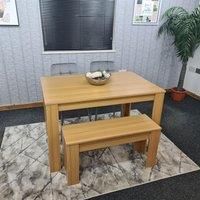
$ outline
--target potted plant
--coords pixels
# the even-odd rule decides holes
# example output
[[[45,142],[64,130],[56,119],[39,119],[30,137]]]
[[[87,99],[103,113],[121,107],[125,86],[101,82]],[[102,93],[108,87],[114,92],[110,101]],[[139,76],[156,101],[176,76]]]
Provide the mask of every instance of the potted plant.
[[[182,62],[182,66],[177,87],[171,89],[171,94],[172,98],[176,101],[180,101],[184,99],[186,95],[186,91],[183,88],[184,80],[186,72],[187,64],[190,57],[193,57],[195,50],[199,47],[200,43],[200,6],[199,6],[191,13],[187,12],[184,8],[180,7],[173,7],[169,9],[163,14],[162,19],[163,21],[160,27],[158,32],[158,36],[159,36],[164,33],[173,36],[174,40],[175,41],[171,44],[174,45],[176,49],[177,55],[181,60]]]

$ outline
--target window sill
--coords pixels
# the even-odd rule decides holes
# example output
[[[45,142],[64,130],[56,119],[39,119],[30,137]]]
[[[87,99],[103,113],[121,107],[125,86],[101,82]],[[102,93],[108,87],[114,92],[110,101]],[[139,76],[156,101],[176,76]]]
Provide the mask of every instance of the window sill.
[[[41,54],[46,55],[61,54],[83,54],[98,53],[114,53],[117,51],[115,50],[98,50],[84,51],[80,51],[76,50],[78,51],[43,51],[43,53]]]

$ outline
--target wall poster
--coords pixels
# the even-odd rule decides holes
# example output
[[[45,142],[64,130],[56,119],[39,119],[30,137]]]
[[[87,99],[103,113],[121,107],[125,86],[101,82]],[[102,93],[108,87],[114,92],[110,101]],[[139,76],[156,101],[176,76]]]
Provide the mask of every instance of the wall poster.
[[[17,11],[16,4],[15,0],[0,0],[0,25],[19,25]]]
[[[159,19],[160,9],[161,4],[161,0],[135,0],[134,12],[133,17],[133,24],[138,24],[142,25],[142,24],[146,25],[150,25],[157,24]]]

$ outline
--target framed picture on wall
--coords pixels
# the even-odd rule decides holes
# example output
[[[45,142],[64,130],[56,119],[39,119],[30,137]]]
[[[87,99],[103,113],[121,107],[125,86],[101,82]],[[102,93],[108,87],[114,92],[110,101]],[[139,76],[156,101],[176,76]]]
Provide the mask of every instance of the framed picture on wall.
[[[161,1],[162,0],[135,0],[134,10],[133,19],[133,24],[140,25],[157,25],[158,23],[160,13]]]
[[[14,26],[18,26],[19,24],[17,11],[16,2],[15,0],[0,0],[0,25]]]

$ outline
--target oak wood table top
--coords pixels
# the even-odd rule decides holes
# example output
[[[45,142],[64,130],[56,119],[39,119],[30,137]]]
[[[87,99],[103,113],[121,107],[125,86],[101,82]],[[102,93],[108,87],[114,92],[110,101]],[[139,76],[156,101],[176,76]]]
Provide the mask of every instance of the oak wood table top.
[[[42,77],[41,82],[42,82],[42,86],[44,101],[45,105],[61,104],[81,102],[87,102],[99,100],[111,99],[137,96],[154,94],[157,93],[165,93],[165,90],[150,82],[135,73],[131,72],[117,72],[112,74],[110,81],[106,85],[98,86],[94,86],[89,84],[86,79],[84,75],[78,75],[46,77]]]

